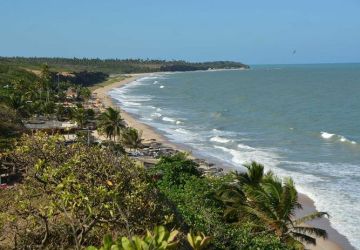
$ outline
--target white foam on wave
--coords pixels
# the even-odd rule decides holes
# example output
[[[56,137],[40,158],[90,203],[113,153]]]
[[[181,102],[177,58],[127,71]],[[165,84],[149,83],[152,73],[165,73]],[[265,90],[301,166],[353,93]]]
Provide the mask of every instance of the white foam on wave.
[[[257,150],[255,148],[248,146],[244,144],[238,144],[237,147],[244,150]]]
[[[215,128],[211,130],[211,133],[215,136],[223,136],[238,137],[240,135],[246,135],[246,133],[243,133],[231,131],[221,130]]]
[[[199,135],[187,129],[182,127],[178,127],[175,125],[160,123],[150,123],[150,124],[166,134],[168,138],[177,142],[184,143],[188,143],[186,144],[192,143],[196,140],[198,139]]]
[[[162,120],[165,121],[173,123],[177,122],[176,121],[175,119],[168,117],[163,117]]]
[[[191,132],[185,129],[181,128],[178,128],[174,130],[182,134],[190,135],[191,133]]]
[[[126,100],[134,102],[145,102],[153,100],[151,96],[132,96],[130,95],[122,96],[121,95],[119,96],[121,100]]]
[[[166,86],[162,85],[158,88],[162,88],[161,89],[165,87]]]
[[[349,143],[354,145],[358,143],[357,142],[350,140],[343,136],[340,136],[340,141],[343,142]]]
[[[136,80],[136,82],[141,82],[149,80],[155,80],[161,77],[160,75],[155,74],[151,74],[148,76],[142,77]]]
[[[322,132],[320,133],[322,138],[329,140],[330,139],[335,139],[337,141],[345,143],[349,143],[354,145],[358,143],[352,140],[347,139],[345,136],[335,134],[326,132]]]
[[[153,117],[157,117],[158,118],[162,117],[162,114],[157,112],[155,112],[150,115]]]
[[[279,156],[271,152],[268,152],[264,150],[257,149],[244,151],[245,150],[237,150],[220,146],[215,145],[214,148],[220,149],[225,152],[230,154],[232,156],[231,161],[237,167],[241,166],[244,164],[254,161],[264,164],[267,169],[270,169],[275,166],[279,163]]]
[[[325,139],[329,139],[332,138],[335,134],[325,132],[321,132],[321,137]]]
[[[183,122],[178,120],[176,122],[177,125],[183,124]]]
[[[153,83],[154,85],[160,83],[158,81],[154,81]]]
[[[128,101],[122,101],[121,103],[126,106],[141,106],[141,104],[139,103]]]
[[[142,119],[140,120],[147,121],[153,121],[153,119],[151,118],[143,117],[139,119]]]
[[[210,138],[210,141],[214,142],[223,143],[223,144],[231,142],[231,140],[223,137],[217,136],[213,136],[215,137]]]

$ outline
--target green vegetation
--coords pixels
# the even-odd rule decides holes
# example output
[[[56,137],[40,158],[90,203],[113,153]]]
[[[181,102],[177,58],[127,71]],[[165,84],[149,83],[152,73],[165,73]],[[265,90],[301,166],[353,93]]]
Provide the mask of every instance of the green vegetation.
[[[180,231],[174,230],[170,232],[163,226],[156,226],[153,232],[147,231],[146,235],[142,237],[138,236],[134,236],[130,239],[126,237],[122,237],[115,241],[114,241],[110,235],[105,236],[103,241],[103,245],[99,248],[92,246],[88,247],[87,250],[105,250],[109,249],[130,250],[164,250],[179,249],[179,241],[177,237]],[[202,233],[194,234],[190,231],[187,235],[187,242],[192,250],[202,250],[207,249],[211,238],[206,236]]]
[[[93,84],[90,87],[89,85],[89,89],[93,91],[94,90],[98,88],[107,86],[108,85],[112,84],[116,82],[119,82],[123,80],[128,76],[124,75],[119,75],[115,74],[117,75],[111,75],[106,79],[108,80],[99,83]]]
[[[21,120],[21,117],[17,114],[16,110],[13,109],[5,105],[0,103],[0,151],[10,147],[12,145],[12,141],[18,137],[25,129]]]
[[[85,128],[89,121],[94,118],[95,114],[93,110],[91,109],[84,109],[82,106],[71,109],[71,116],[73,121],[76,122],[79,128]]]
[[[125,250],[151,250],[149,249],[158,250],[164,250],[177,249],[179,241],[176,238],[179,232],[176,230],[170,232],[163,226],[156,226],[153,233],[148,230],[145,237],[134,236],[130,239],[126,237],[122,237],[118,240],[114,242],[110,235],[104,237],[103,245],[100,250],[112,249]],[[92,246],[87,248],[87,250],[98,250],[98,248]]]
[[[141,148],[142,144],[142,140],[141,135],[142,137],[142,133],[140,130],[140,132],[134,128],[128,127],[130,128],[125,128],[122,132],[121,137],[121,141],[123,145],[131,149],[136,149]]]
[[[259,231],[273,232],[281,241],[297,248],[301,249],[302,245],[300,241],[312,244],[316,244],[316,240],[313,236],[327,238],[326,230],[303,225],[305,222],[328,215],[323,212],[315,212],[300,218],[294,219],[296,209],[302,208],[298,201],[298,195],[293,182],[290,178],[282,180],[274,175],[272,172],[264,173],[264,167],[260,164],[254,162],[244,166],[249,170],[245,173],[234,173],[235,182],[233,182],[220,192],[220,196],[226,206],[225,214],[228,219],[237,223],[248,221],[252,223]]]
[[[222,176],[206,176],[199,171],[195,162],[182,153],[164,157],[154,167],[147,170],[122,154],[115,154],[112,150],[94,145],[86,145],[81,142],[67,145],[63,136],[58,135],[50,136],[44,133],[38,133],[32,136],[25,135],[19,140],[15,149],[1,155],[0,162],[13,165],[22,178],[21,184],[2,193],[4,203],[0,205],[1,210],[0,223],[5,240],[0,246],[11,248],[16,241],[16,248],[71,248],[80,249],[85,246],[99,246],[106,234],[121,240],[112,241],[107,235],[102,249],[110,249],[109,245],[119,247],[113,249],[170,249],[174,242],[178,249],[219,249],[303,249],[303,242],[315,243],[313,235],[326,237],[326,233],[319,229],[303,226],[303,222],[326,214],[317,213],[298,219],[294,219],[294,207],[300,207],[297,201],[297,193],[292,182],[288,180],[282,181],[271,173],[264,174],[262,166],[255,163],[248,165],[248,173],[232,173]],[[157,225],[165,225],[165,227],[157,227],[154,232],[143,236],[147,228],[152,228]],[[180,232],[173,239],[167,231],[175,228]],[[190,231],[200,232],[195,234]]]
[[[235,172],[217,176],[203,174],[196,162],[183,153],[162,157],[154,166],[147,168],[127,156],[132,154],[131,150],[143,148],[141,132],[126,125],[119,111],[109,107],[102,113],[101,108],[91,109],[91,91],[86,86],[97,84],[108,76],[103,73],[81,71],[65,75],[52,72],[47,65],[43,65],[40,71],[31,72],[22,68],[32,64],[35,70],[44,59],[38,58],[2,59],[0,66],[0,137],[1,141],[0,174],[11,188],[3,185],[0,194],[0,249],[72,249],[105,250],[110,249],[137,250],[193,249],[197,250],[212,249],[304,249],[304,243],[316,244],[315,236],[327,238],[324,230],[304,225],[307,221],[327,215],[323,212],[317,212],[301,218],[295,218],[295,209],[301,209],[295,187],[291,179],[280,179],[270,172],[265,173],[263,165],[255,163],[246,166],[248,172],[242,173]],[[108,69],[125,70],[130,64],[133,70],[185,70],[206,68],[211,64],[192,64],[181,62],[126,60],[107,60],[50,59],[58,67],[68,67],[77,62],[80,70],[88,70],[99,65]],[[47,121],[56,122],[63,121],[75,121],[78,127],[71,132],[77,135],[76,139],[69,140],[69,129],[46,129],[51,133],[27,131],[23,124],[41,124]],[[90,138],[90,128],[106,136],[110,140],[92,144]],[[211,67],[237,67],[230,63],[214,62]],[[117,76],[110,81],[122,76]]]
[[[18,172],[24,172],[22,184],[8,191],[7,195],[11,195],[16,198],[7,205],[7,209],[1,210],[9,220],[4,222],[3,232],[12,242],[16,242],[18,248],[45,248],[54,249],[60,246],[67,249],[73,247],[78,249],[85,244],[99,244],[104,234],[121,235],[130,235],[138,233],[143,233],[145,229],[164,222],[164,216],[170,215],[166,203],[162,203],[158,193],[151,185],[143,168],[138,166],[125,156],[119,158],[109,151],[96,146],[88,146],[78,143],[67,146],[62,136],[49,136],[43,133],[39,133],[34,136],[25,136],[20,140],[16,149],[2,156],[1,161],[15,164]]]
[[[81,107],[83,103],[90,99],[91,91],[86,86],[98,81],[102,81],[106,78],[92,78],[92,75],[100,75],[93,73],[87,73],[81,72],[74,76],[64,76],[50,70],[47,64],[43,65],[41,70],[34,73],[19,67],[0,64],[0,99],[1,115],[0,150],[11,145],[12,138],[24,130],[22,121],[27,120],[52,119],[56,118],[61,121],[75,120],[83,128],[90,119],[94,119],[94,111],[89,108],[85,109]]]
[[[119,111],[112,108],[112,107],[108,107],[106,111],[100,115],[98,123],[98,130],[101,134],[105,134],[107,138],[115,140],[120,137],[122,131],[125,126],[124,120],[122,119]]]
[[[249,223],[245,221],[241,224],[234,224],[225,220],[224,215],[225,207],[223,203],[217,196],[217,192],[224,186],[234,180],[231,175],[226,175],[222,177],[204,176],[198,171],[196,163],[186,157],[187,156],[181,153],[173,156],[162,158],[156,166],[151,171],[153,178],[157,180],[156,184],[160,191],[176,205],[177,214],[177,218],[182,218],[183,228],[191,228],[194,230],[202,232],[212,237],[212,242],[214,249],[286,249],[285,245],[272,233],[252,233],[253,229]]]
[[[107,74],[124,73],[140,73],[166,71],[185,71],[214,69],[245,68],[250,67],[241,63],[225,61],[213,62],[194,63],[183,61],[146,60],[138,59],[127,59],[123,60],[117,59],[107,59],[103,60],[99,59],[75,58],[71,59],[67,58],[35,58],[13,57],[0,57],[0,65],[18,66],[35,70],[39,70],[43,64],[47,64],[57,71],[78,72],[84,72],[88,71],[95,72],[102,72]]]

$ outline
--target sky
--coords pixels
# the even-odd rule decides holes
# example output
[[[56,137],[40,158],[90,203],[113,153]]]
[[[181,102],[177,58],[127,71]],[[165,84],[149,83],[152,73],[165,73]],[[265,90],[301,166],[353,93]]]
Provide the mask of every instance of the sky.
[[[251,64],[323,63],[360,62],[360,0],[245,0],[184,0],[178,1],[170,0],[28,0],[0,0],[0,56],[15,56],[111,58],[176,59],[194,61],[231,60]]]

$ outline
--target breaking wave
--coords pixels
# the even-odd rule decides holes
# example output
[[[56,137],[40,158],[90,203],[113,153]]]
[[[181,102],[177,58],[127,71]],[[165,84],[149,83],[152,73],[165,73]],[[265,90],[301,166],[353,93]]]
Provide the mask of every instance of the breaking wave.
[[[216,136],[211,138],[210,137],[210,141],[215,142],[222,143],[224,144],[232,141],[231,139],[223,138],[225,137]]]
[[[321,132],[320,134],[322,138],[328,140],[332,140],[345,143],[349,143],[354,145],[358,143],[357,142],[349,139],[344,136],[331,133],[325,132]]]

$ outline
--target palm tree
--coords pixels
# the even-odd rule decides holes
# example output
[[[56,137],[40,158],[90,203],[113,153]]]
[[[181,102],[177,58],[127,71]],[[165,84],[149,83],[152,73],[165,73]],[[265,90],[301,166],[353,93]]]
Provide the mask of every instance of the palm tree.
[[[129,127],[124,130],[122,134],[122,138],[121,139],[124,145],[125,146],[130,148],[131,149],[136,149],[141,147],[142,145],[142,140],[141,135],[142,137],[142,133],[140,130],[140,132],[134,128]]]
[[[235,177],[241,185],[248,185],[254,187],[259,185],[263,179],[264,177],[264,167],[263,165],[256,162],[252,162],[249,164],[244,164],[244,167],[248,170],[245,172],[236,172],[234,173]],[[270,172],[266,173],[270,175]]]
[[[101,114],[99,118],[98,125],[98,129],[100,133],[105,133],[107,138],[116,140],[116,137],[119,137],[123,128],[125,128],[125,124],[123,120],[120,115],[120,112],[110,107],[106,109],[106,111]]]
[[[83,100],[86,101],[89,99],[90,99],[91,95],[91,92],[89,88],[85,87],[80,87],[80,89],[77,89],[78,96],[76,97],[81,99]]]
[[[25,96],[17,94],[10,94],[12,95],[8,96],[7,102],[8,106],[9,106],[14,109],[22,116],[27,116],[28,114],[28,106],[26,101]]]
[[[298,201],[298,195],[293,182],[290,178],[282,180],[270,172],[264,174],[262,165],[253,162],[247,166],[247,173],[235,173],[235,182],[229,185],[219,192],[219,196],[223,201],[226,207],[225,213],[226,217],[236,221],[237,223],[250,222],[257,233],[268,232],[272,232],[284,242],[297,249],[304,249],[304,245],[301,242],[316,244],[316,240],[314,236],[326,238],[327,234],[325,230],[318,228],[303,225],[305,222],[328,215],[326,212],[315,212],[300,218],[295,218],[295,211],[302,208]]]
[[[81,107],[77,107],[72,110],[72,120],[76,122],[80,128],[84,128],[84,127],[88,122],[88,118],[87,113],[85,109]]]
[[[50,67],[46,64],[45,63],[42,67],[40,77],[38,81],[36,82],[36,86],[38,90],[40,95],[40,99],[42,99],[42,93],[44,90],[47,91],[49,90],[49,88],[51,80],[51,76],[49,68]]]

